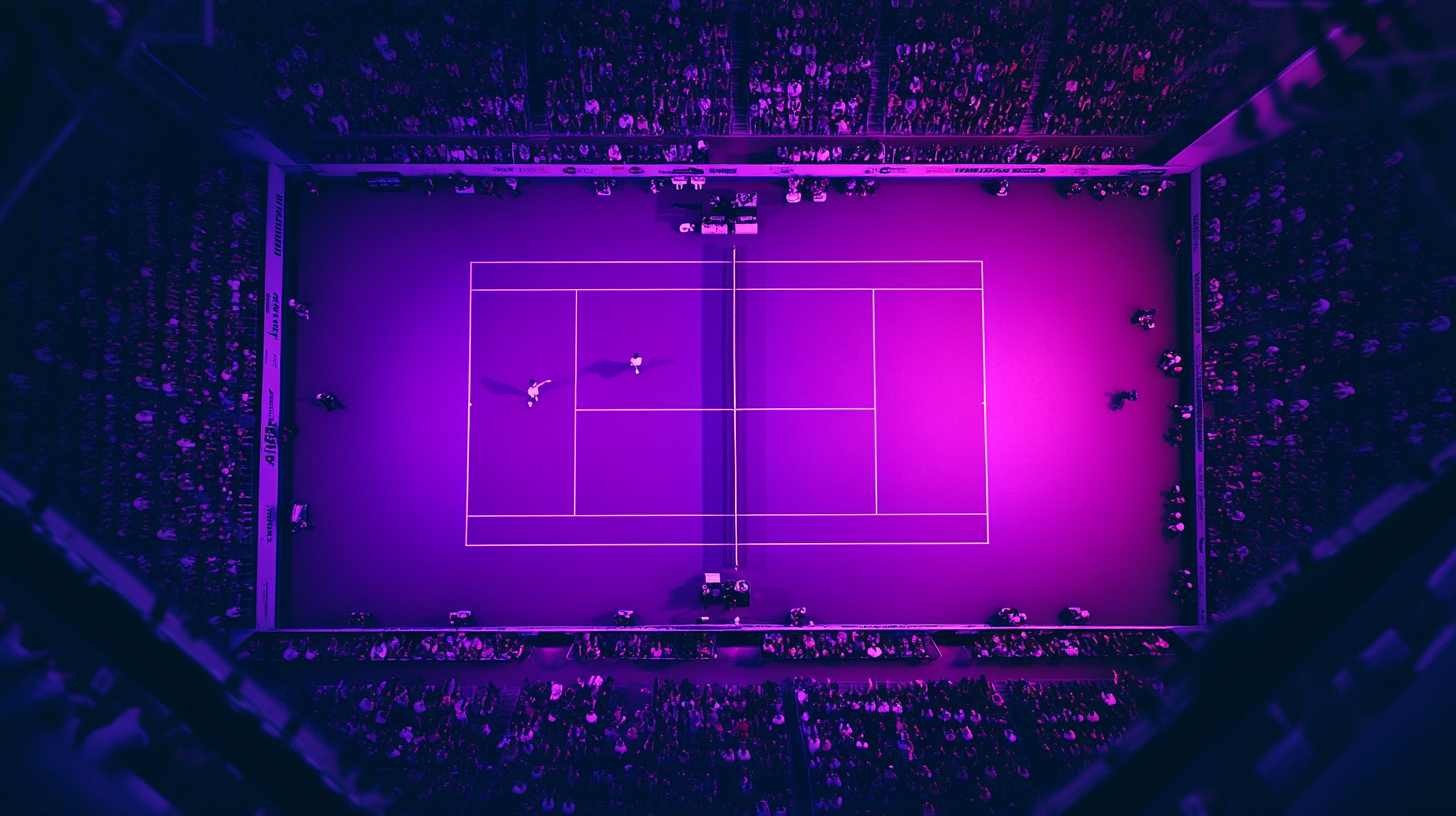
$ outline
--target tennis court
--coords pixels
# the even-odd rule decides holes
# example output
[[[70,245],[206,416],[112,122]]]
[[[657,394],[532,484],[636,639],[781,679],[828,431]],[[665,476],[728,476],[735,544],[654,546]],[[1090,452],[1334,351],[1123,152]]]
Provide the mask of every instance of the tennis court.
[[[496,261],[471,263],[466,543],[473,546],[872,544],[981,544],[989,542],[982,264],[978,261],[775,261],[739,257],[735,251],[718,261]],[[526,386],[529,380],[547,381],[538,404],[528,408]],[[645,358],[639,375],[626,362],[635,351]]]

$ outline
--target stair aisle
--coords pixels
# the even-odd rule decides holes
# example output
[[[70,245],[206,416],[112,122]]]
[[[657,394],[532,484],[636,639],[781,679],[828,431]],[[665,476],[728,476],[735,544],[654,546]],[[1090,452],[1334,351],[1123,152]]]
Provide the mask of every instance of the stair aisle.
[[[793,788],[795,792],[793,799],[793,813],[797,816],[810,816],[812,812],[813,794],[810,779],[807,748],[804,736],[801,714],[792,679],[781,686],[786,721],[792,726],[787,731],[792,767]]]
[[[889,56],[891,48],[891,27],[898,24],[898,17],[890,8],[888,0],[878,0],[880,21],[874,44],[874,63],[871,76],[871,95],[867,129],[869,135],[884,135],[889,93],[888,81]]]
[[[498,745],[500,741],[509,731],[509,725],[521,696],[522,688],[518,686],[505,686],[502,690],[495,717],[490,724],[491,734],[486,740],[485,751],[485,761],[488,767],[478,773],[467,801],[463,813],[467,815],[476,814],[483,815],[494,812],[489,805],[490,780],[494,773],[499,755]]]
[[[750,135],[748,67],[752,58],[749,53],[749,47],[752,41],[752,21],[751,0],[729,0],[729,14],[732,70],[731,75],[731,97],[733,109],[731,118],[730,131],[733,135]]]
[[[527,97],[527,111],[530,133],[534,135],[547,135],[551,132],[547,111],[543,59],[541,48],[540,11],[537,3],[526,3],[523,17],[524,33],[524,45],[526,57],[528,86]]]
[[[1035,135],[1043,130],[1042,120],[1039,114],[1039,106],[1042,100],[1041,90],[1044,82],[1048,81],[1048,73],[1051,69],[1051,54],[1056,45],[1064,40],[1066,29],[1066,19],[1071,4],[1065,0],[1056,0],[1052,6],[1048,23],[1038,48],[1033,76],[1033,86],[1026,113],[1018,131],[1019,136]]]

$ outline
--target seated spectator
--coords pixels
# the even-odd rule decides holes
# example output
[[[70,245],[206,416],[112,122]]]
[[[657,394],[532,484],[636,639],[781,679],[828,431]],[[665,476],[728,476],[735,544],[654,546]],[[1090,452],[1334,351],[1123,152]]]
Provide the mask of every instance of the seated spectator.
[[[220,627],[252,627],[259,373],[259,305],[262,252],[262,174],[252,168],[179,158],[166,166],[114,166],[99,174],[47,176],[35,189],[35,260],[13,278],[5,321],[28,339],[27,356],[8,359],[5,466],[53,486],[53,502],[115,545],[123,560],[154,579],[162,598],[186,618]]]
[[[797,660],[848,659],[891,660],[933,660],[938,658],[940,653],[929,633],[899,630],[821,630],[800,632],[772,633],[765,635],[761,650],[767,659]]]
[[[670,134],[720,134],[729,132],[732,109],[730,41],[726,0],[675,0],[670,4],[640,0],[552,0],[541,9],[541,61],[549,127],[554,133],[607,133],[643,136]]]
[[[501,135],[527,132],[526,111],[527,84],[519,6],[472,0],[454,3],[448,10],[367,0],[336,8],[328,5],[295,6],[275,0],[260,3],[226,0],[217,5],[217,41],[231,56],[232,70],[284,129],[299,135]]]
[[[898,25],[892,37],[893,50],[884,80],[888,85],[885,131],[892,134],[1016,134],[1028,112],[1035,80],[1034,69],[1041,40],[1050,20],[1050,3],[1043,0],[1002,0],[992,3],[951,0],[924,1],[898,9]]]
[[[256,632],[233,651],[235,659],[256,661],[291,660],[301,655],[307,660],[336,661],[345,660],[400,661],[437,660],[460,661],[517,661],[524,658],[529,648],[524,637],[515,633],[459,631],[422,632],[415,629],[380,632]]]
[[[1204,188],[1205,343],[1203,381],[1213,412],[1204,421],[1208,467],[1208,584],[1210,612],[1215,619],[1272,567],[1292,559],[1366,503],[1415,462],[1424,462],[1452,439],[1456,350],[1440,319],[1456,308],[1449,239],[1417,215],[1427,208],[1403,183],[1402,153],[1383,151],[1370,136],[1333,127],[1312,132],[1296,131],[1265,148],[1210,169]]]
[[[748,73],[749,123],[751,132],[758,134],[857,134],[865,132],[871,93],[871,70],[874,64],[874,44],[879,24],[878,5],[850,0],[827,0],[805,4],[792,0],[750,0],[751,32]]]
[[[1072,0],[1063,41],[1056,44],[1050,63],[1056,69],[1041,80],[1039,105],[1041,130],[1049,134],[1105,135],[1110,134],[1140,135],[1162,133],[1210,95],[1231,66],[1233,57],[1273,16],[1273,12],[1235,4],[1219,4],[1217,21],[1212,6],[1195,0],[1148,4],[1126,0]]]
[[[572,648],[573,657],[578,660],[618,659],[637,660],[710,660],[716,657],[715,637],[709,633],[673,632],[610,632],[594,633],[588,632],[577,635]]]
[[[1006,658],[1023,658],[1040,659],[1060,657],[1103,658],[1126,657],[1171,657],[1174,653],[1168,640],[1158,630],[1110,630],[1076,631],[1063,629],[1041,630],[1026,630],[1012,631],[978,631],[966,645],[967,650],[977,659]]]

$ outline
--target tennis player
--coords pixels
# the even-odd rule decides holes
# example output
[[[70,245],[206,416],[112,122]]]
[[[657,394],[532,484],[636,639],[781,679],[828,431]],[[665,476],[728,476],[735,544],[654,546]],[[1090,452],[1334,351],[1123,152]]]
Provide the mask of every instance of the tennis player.
[[[628,364],[634,369],[634,373],[640,375],[640,370],[643,364],[643,359],[639,352],[634,352]]]
[[[539,396],[541,387],[551,382],[550,378],[539,383],[535,379],[530,379],[527,391],[528,398],[527,403],[528,407],[534,407],[534,403],[539,402]]]

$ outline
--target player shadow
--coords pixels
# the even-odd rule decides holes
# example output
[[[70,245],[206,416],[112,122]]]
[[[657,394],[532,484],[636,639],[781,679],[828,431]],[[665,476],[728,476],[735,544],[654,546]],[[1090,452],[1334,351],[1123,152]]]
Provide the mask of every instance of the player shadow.
[[[489,392],[496,395],[526,397],[527,393],[524,386],[518,386],[496,380],[489,377],[481,377],[481,385]],[[552,390],[569,382],[564,380],[560,381],[554,380],[540,388],[544,392]]]
[[[606,359],[601,359],[582,368],[582,372],[592,374],[605,379],[611,379],[624,374],[630,373],[633,369],[626,362]],[[655,359],[646,361],[641,368],[645,371],[661,366],[673,364],[675,360],[671,358]]]
[[[1122,392],[1104,392],[1104,395],[1108,400],[1107,406],[1109,410],[1116,411],[1122,410],[1125,407],[1126,401],[1119,401],[1118,397]]]

